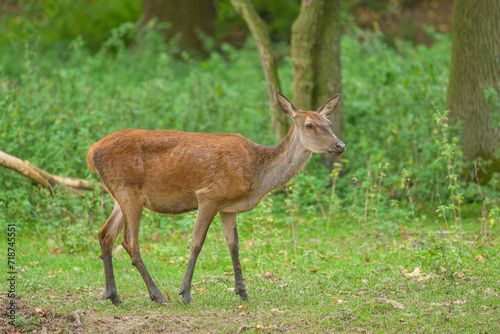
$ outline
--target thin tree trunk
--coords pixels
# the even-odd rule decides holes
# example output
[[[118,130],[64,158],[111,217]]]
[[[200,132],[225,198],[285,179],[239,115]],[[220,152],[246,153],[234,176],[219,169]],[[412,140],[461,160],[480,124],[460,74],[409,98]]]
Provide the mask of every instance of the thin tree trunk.
[[[192,51],[192,49],[205,54],[207,53],[199,34],[200,32],[209,35],[213,33],[213,21],[215,14],[215,7],[213,1],[205,0],[144,0],[142,21],[145,25],[152,19],[156,17],[160,23],[165,23],[169,26],[161,30],[164,36],[167,41],[179,34],[179,46],[184,50]]]
[[[318,33],[320,26],[320,22],[323,15],[324,0],[303,0],[299,15],[292,27],[291,51],[293,72],[294,104],[299,108],[303,110],[313,110],[312,99],[315,83],[314,76],[315,61],[313,54],[316,45],[318,41]]]
[[[314,110],[318,108],[331,98],[337,94],[342,93],[341,72],[341,63],[340,56],[341,52],[340,41],[342,30],[340,19],[341,7],[341,0],[327,0],[324,5],[324,13],[320,25],[318,42],[314,50],[315,57],[314,68],[314,88],[312,98],[312,109]],[[341,98],[331,118],[333,131],[340,139],[343,139],[343,99]]]
[[[341,79],[340,46],[341,26],[340,22],[341,0],[303,0],[300,13],[292,28],[292,57],[294,81],[294,103],[300,108],[306,110],[315,110],[329,99],[342,91]],[[333,124],[333,131],[339,138],[343,140],[343,106],[342,98],[334,113],[330,118]],[[325,165],[331,168],[333,163],[339,159],[331,156],[323,156],[322,160]]]
[[[285,116],[280,109],[276,99],[276,91],[280,89],[280,82],[278,76],[276,63],[271,41],[264,22],[259,16],[250,0],[231,0],[231,2],[239,14],[240,14],[247,24],[257,45],[268,88],[272,125],[278,139],[284,138],[288,131],[288,124]]]
[[[455,0],[454,5],[451,66],[446,108],[450,111],[450,122],[455,123],[462,120],[462,142],[463,152],[466,158],[471,161],[478,156],[493,161],[487,168],[486,174],[480,175],[482,182],[489,180],[493,172],[500,170],[500,160],[498,156],[498,151],[500,147],[500,107],[488,103],[484,93],[485,89],[491,89],[500,95],[500,2],[496,0],[471,1],[467,0]]]

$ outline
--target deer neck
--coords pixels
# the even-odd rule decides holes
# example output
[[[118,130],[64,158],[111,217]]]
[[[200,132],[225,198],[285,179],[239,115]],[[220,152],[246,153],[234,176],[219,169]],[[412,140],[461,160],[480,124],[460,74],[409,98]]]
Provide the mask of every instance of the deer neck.
[[[293,125],[285,138],[278,144],[274,146],[265,147],[261,157],[263,158],[261,172],[259,175],[259,190],[263,191],[264,195],[270,191],[283,186],[287,183],[299,173],[311,157],[312,152],[304,148],[300,142],[299,135]]]

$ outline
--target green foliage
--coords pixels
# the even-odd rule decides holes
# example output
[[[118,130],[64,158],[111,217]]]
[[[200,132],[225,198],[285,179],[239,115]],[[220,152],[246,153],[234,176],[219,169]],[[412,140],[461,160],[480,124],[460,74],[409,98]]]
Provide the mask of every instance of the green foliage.
[[[103,42],[108,39],[110,30],[126,22],[135,22],[139,20],[142,0],[126,0],[122,1],[104,0],[93,1],[79,0],[69,1],[53,0],[33,1],[23,0],[17,2],[14,8],[8,8],[8,4],[4,4],[5,8],[0,21],[0,45],[6,47],[10,44],[14,48],[22,48],[25,43],[33,44],[38,41],[43,45],[52,47],[56,44],[63,47],[80,35],[91,50],[98,50]]]
[[[274,41],[289,41],[291,33],[291,25],[297,17],[300,11],[301,0],[277,0],[273,1],[259,0],[253,0],[252,2],[260,16],[265,22],[271,38]],[[231,0],[216,0],[217,18],[215,21],[216,34],[218,38],[231,38],[232,31],[237,30],[247,30],[246,24],[237,13],[231,4]]]

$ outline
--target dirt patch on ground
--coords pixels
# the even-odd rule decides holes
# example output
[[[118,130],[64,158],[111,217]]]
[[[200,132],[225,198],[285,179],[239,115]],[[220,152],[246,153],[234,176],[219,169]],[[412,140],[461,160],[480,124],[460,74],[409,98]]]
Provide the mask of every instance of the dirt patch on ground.
[[[281,332],[294,333],[302,332],[309,324],[302,320],[298,324],[290,323],[274,323],[275,319],[272,314],[241,312],[240,310],[223,314],[219,314],[215,312],[205,312],[192,315],[186,312],[179,314],[171,314],[168,309],[169,305],[165,306],[165,313],[149,312],[144,315],[106,315],[97,313],[96,309],[89,307],[83,310],[78,310],[71,313],[62,313],[49,309],[45,309],[31,306],[24,300],[16,298],[16,326],[10,325],[7,310],[10,300],[2,295],[2,316],[0,320],[0,333],[6,333],[10,334],[21,333],[123,333],[131,334],[140,333],[196,333],[201,332],[206,333],[225,332],[240,333],[258,330],[277,333]]]
[[[36,308],[30,305],[25,301],[21,299],[16,299],[15,309],[16,313],[15,322],[17,324],[15,327],[9,324],[11,320],[9,311],[10,299],[7,298],[6,295],[2,295],[0,326],[0,333],[15,333],[32,332],[36,330],[46,333],[60,333],[70,325],[74,319],[71,315],[61,313],[48,309]]]

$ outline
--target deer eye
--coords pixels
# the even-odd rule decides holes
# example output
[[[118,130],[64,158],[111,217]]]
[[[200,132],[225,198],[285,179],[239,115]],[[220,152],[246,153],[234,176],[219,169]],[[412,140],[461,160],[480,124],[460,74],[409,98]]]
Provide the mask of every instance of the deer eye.
[[[307,124],[306,123],[305,128],[310,130],[313,129],[313,125],[311,124]]]

